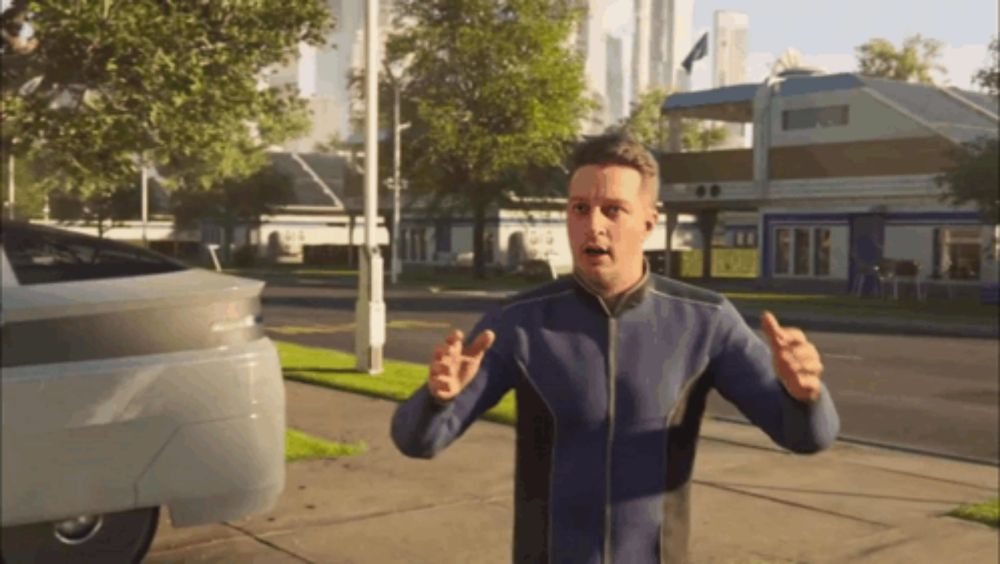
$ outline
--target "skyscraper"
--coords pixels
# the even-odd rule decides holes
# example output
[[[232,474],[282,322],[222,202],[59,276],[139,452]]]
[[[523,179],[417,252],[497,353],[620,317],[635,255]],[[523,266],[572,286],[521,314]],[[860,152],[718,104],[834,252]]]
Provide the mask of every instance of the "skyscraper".
[[[711,51],[712,59],[712,83],[714,87],[744,83],[746,79],[749,19],[746,13],[719,10],[714,12],[713,31],[713,43]]]
[[[580,0],[586,10],[575,31],[576,47],[583,61],[585,82],[588,95],[595,99],[600,107],[583,126],[584,133],[592,134],[600,132],[611,123],[607,86],[607,47],[603,19],[610,0]]]
[[[693,18],[693,0],[635,0],[634,9],[636,21],[633,48],[632,75],[633,97],[638,98],[643,92],[656,88],[665,88],[673,90],[688,90],[690,83],[686,73],[680,65],[692,46],[691,30]]]
[[[711,55],[712,59],[712,87],[719,87],[744,83],[747,79],[747,63],[749,19],[746,13],[719,10],[714,12]],[[725,125],[727,136],[721,147],[741,147],[745,145],[746,129],[744,124],[729,123]]]
[[[625,96],[625,66],[623,40],[617,36],[606,35],[606,84],[608,107],[608,118],[611,123],[616,123],[627,115],[628,111]]]
[[[364,102],[350,88],[350,75],[364,67],[365,3],[360,1],[326,0],[328,8],[336,23],[321,46],[300,45],[299,56],[285,66],[273,69],[265,82],[274,86],[293,84],[297,86],[300,97],[307,98],[313,117],[313,131],[304,138],[287,143],[289,149],[303,151],[312,149],[316,142],[326,142],[333,134],[345,139],[352,134],[351,113],[362,111]],[[382,46],[390,29],[393,0],[380,0],[379,26]]]

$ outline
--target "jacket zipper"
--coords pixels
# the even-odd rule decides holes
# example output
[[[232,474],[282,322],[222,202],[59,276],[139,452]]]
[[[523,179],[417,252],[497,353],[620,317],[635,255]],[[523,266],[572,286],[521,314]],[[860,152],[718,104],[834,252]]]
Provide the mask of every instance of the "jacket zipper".
[[[606,486],[604,556],[603,560],[605,564],[612,564],[612,512],[611,493],[612,481],[611,477],[612,465],[612,450],[615,427],[616,381],[616,357],[617,337],[616,333],[617,325],[615,317],[609,315],[608,377],[608,431],[606,449]]]

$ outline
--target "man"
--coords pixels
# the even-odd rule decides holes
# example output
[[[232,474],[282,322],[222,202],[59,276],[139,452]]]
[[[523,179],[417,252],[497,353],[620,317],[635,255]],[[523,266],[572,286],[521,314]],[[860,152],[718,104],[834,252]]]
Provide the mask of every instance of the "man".
[[[754,334],[728,300],[717,294],[649,273],[641,248],[658,223],[655,202],[658,173],[656,162],[640,143],[625,136],[605,136],[586,141],[574,154],[566,222],[576,271],[573,278],[555,281],[521,295],[484,317],[464,348],[460,331],[455,331],[434,352],[428,383],[398,408],[392,423],[392,438],[407,456],[430,458],[462,434],[472,422],[514,388],[518,405],[513,559],[518,562],[616,563],[683,562],[687,557],[689,514],[688,492],[699,428],[708,392],[714,387],[778,444],[798,453],[814,453],[833,443],[839,428],[838,414],[820,377],[823,369],[818,352],[799,329],[782,328],[769,312],[762,319],[770,347]]]

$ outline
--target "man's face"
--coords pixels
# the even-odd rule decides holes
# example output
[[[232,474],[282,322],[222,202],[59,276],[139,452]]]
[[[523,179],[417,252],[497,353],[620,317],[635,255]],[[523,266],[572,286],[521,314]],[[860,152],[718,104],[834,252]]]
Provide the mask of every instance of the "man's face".
[[[569,239],[577,272],[594,287],[608,295],[615,295],[626,290],[642,276],[643,244],[656,225],[657,213],[655,207],[642,189],[642,178],[638,171],[630,167],[618,165],[587,165],[576,170],[570,182],[567,221]]]

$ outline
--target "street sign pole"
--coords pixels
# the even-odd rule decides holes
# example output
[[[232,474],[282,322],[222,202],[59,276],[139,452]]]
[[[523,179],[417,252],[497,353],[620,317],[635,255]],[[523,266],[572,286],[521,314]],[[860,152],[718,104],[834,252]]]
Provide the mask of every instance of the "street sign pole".
[[[378,90],[378,24],[379,0],[366,0],[365,67],[366,114],[365,119],[365,184],[364,207],[364,248],[360,254],[358,298],[356,306],[355,352],[357,370],[371,374],[380,374],[383,370],[383,348],[385,341],[385,305],[383,299],[383,262],[376,239],[377,211]]]

